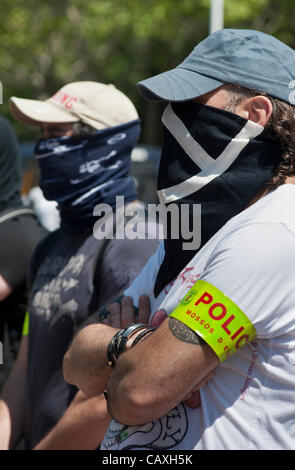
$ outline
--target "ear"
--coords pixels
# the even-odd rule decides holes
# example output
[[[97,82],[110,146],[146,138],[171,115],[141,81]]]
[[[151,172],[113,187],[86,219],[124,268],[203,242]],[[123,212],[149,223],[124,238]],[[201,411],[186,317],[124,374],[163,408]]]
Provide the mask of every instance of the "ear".
[[[258,95],[252,98],[243,100],[237,107],[235,113],[260,125],[265,127],[269,121],[273,111],[272,102],[266,97]]]

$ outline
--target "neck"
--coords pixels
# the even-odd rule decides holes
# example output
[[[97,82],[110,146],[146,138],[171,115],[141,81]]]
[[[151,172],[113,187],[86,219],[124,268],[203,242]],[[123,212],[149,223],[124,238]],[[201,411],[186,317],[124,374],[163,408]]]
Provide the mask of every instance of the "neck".
[[[295,175],[291,176],[288,176],[285,181],[285,184],[295,184]]]

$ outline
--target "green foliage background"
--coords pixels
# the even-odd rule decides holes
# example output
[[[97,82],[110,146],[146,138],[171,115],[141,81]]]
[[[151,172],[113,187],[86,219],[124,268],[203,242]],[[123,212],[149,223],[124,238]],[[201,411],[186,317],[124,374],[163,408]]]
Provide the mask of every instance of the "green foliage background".
[[[33,99],[45,99],[67,82],[82,80],[94,80],[109,83],[113,83],[133,100],[141,116],[143,125],[141,142],[148,144],[160,144],[160,121],[161,105],[148,103],[141,98],[137,91],[136,84],[140,80],[174,67],[188,55],[198,42],[205,38],[208,34],[210,0],[49,0],[45,1],[39,0],[1,0],[0,55],[0,79],[3,85],[3,103],[1,111],[12,122],[20,140],[34,139],[36,134],[33,128],[28,128],[14,121],[9,114],[8,100],[11,95]],[[256,29],[272,34],[295,48],[295,0],[225,0],[225,27]]]

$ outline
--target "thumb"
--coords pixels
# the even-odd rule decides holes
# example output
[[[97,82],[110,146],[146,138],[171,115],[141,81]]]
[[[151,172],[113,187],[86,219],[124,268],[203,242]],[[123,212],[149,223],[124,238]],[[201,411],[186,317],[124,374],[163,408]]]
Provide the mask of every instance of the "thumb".
[[[161,323],[167,318],[167,314],[165,310],[161,309],[162,310],[158,310],[154,315],[151,322],[151,326],[156,327],[160,326]]]

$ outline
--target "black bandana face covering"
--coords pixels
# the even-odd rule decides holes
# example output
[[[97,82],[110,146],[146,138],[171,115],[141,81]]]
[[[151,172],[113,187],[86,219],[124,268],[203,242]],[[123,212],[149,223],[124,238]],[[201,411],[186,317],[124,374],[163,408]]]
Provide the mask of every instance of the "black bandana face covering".
[[[197,250],[183,250],[184,241],[179,230],[180,236],[177,240],[169,237],[169,220],[167,230],[167,238],[165,242],[165,256],[155,283],[154,293],[157,297],[164,287],[176,277],[197,252],[225,223],[244,209],[272,177],[282,150],[265,128],[232,113],[216,108],[191,102],[171,103],[165,109],[162,119],[164,126],[162,152],[158,176],[158,192],[160,201],[167,206],[176,204],[180,212],[182,204],[189,205],[189,216],[185,223],[192,225],[193,209],[194,204],[201,204],[201,243]]]

